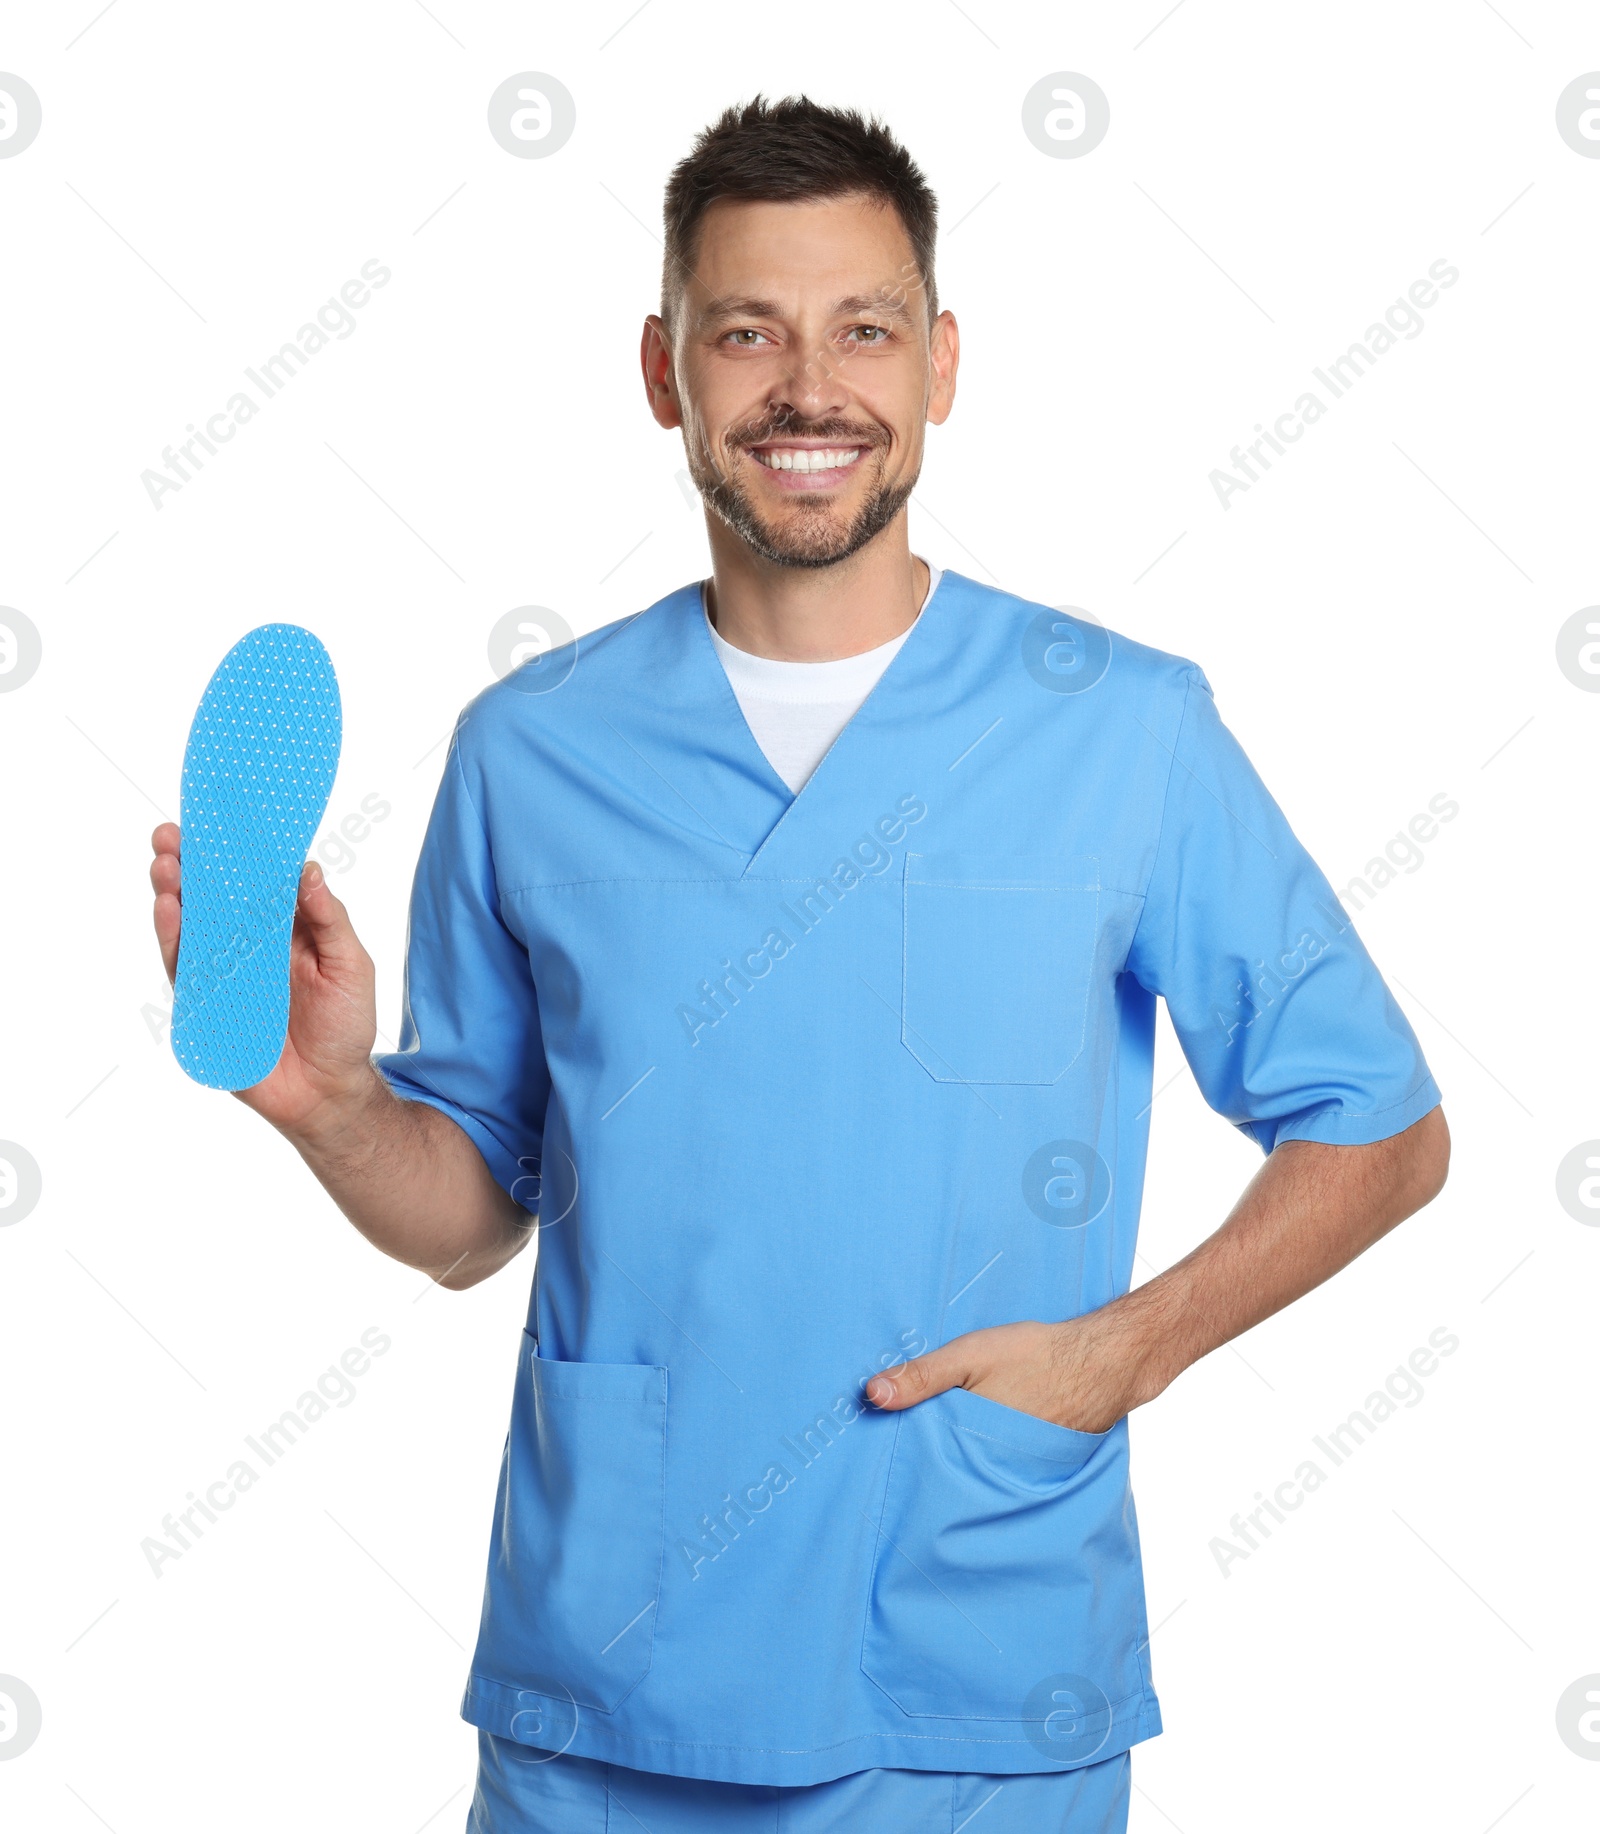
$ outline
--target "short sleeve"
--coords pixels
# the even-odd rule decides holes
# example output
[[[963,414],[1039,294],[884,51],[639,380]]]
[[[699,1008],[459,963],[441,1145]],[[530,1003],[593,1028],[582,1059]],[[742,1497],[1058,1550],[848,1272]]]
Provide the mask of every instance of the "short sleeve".
[[[526,1209],[537,1211],[544,1116],[550,1087],[528,954],[500,917],[492,848],[462,772],[457,727],[417,864],[409,908],[399,1049],[374,1055],[373,1064],[398,1096],[432,1105],[458,1123],[478,1148],[495,1180]]]
[[[1164,998],[1184,1053],[1208,1104],[1270,1151],[1283,1140],[1300,1139],[1336,1144],[1369,1144],[1405,1130],[1439,1103],[1440,1095],[1416,1038],[1324,875],[1297,839],[1236,740],[1220,720],[1205,675],[1192,666],[1172,753],[1159,839],[1127,965],[1142,987]]]

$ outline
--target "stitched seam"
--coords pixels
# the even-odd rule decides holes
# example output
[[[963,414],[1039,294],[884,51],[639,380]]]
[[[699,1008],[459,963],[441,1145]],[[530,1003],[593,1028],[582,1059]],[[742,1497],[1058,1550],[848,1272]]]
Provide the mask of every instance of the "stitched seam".
[[[907,874],[905,884],[959,890],[976,890],[1025,893],[1046,892],[1098,892],[1106,888],[1098,884],[1082,885],[1055,880],[1021,883],[1011,880],[949,879],[915,876]]]
[[[872,1566],[867,1589],[862,1621],[861,1643],[858,1658],[858,1666],[864,1677],[871,1679],[866,1668],[866,1641],[876,1589],[876,1580],[886,1537],[882,1525],[887,1512],[887,1501],[891,1491],[894,1469],[901,1449],[900,1442],[906,1415],[903,1409],[896,1421],[895,1436],[885,1477],[883,1491],[879,1500],[880,1516],[876,1524]]]
[[[483,842],[493,894],[492,908],[497,921],[516,944],[525,950],[526,946],[505,921],[503,905],[507,893],[501,888],[492,842],[484,819],[473,798],[460,756],[460,738],[468,722],[464,713],[459,717],[450,741],[446,769],[453,760],[463,795],[477,823]]]
[[[540,1393],[550,1398],[579,1403],[590,1403],[607,1406],[642,1404],[653,1407],[661,1405],[661,1401],[656,1398],[636,1395],[608,1396],[576,1395],[559,1388],[552,1389],[541,1382]]]
[[[1072,1459],[1046,1452],[986,1433],[972,1427],[956,1424],[956,1430],[1001,1446],[1024,1455],[1055,1464],[1073,1464]],[[1098,1446],[1106,1436],[1085,1434],[1084,1437],[1093,1439]],[[1080,1430],[1057,1427],[1057,1430],[1076,1432]],[[1041,1422],[1052,1426],[1056,1423]],[[1092,1449],[1085,1457],[1092,1456]]]
[[[1296,1124],[1313,1125],[1322,1120],[1343,1119],[1354,1121],[1376,1120],[1407,1107],[1434,1081],[1431,1071],[1425,1070],[1422,1077],[1405,1097],[1380,1109],[1357,1111],[1340,1106],[1321,1109],[1301,1116],[1291,1115],[1274,1124],[1265,1116],[1253,1124],[1284,1126]]]
[[[555,882],[535,882],[499,891],[502,900],[529,896],[540,892],[567,891],[605,885],[683,886],[694,885],[735,886],[754,885],[814,885],[831,877],[832,866],[815,875],[743,875],[735,877],[679,877],[620,875]],[[981,881],[912,878],[903,882],[923,886],[1004,891],[1092,891],[1143,900],[1145,894],[1118,886],[1066,884],[1054,882],[1022,885]],[[885,875],[862,872],[859,883],[865,884],[877,879],[893,884]]]
[[[550,891],[562,891],[607,885],[678,886],[705,885],[733,887],[748,885],[794,885],[813,886],[829,878],[833,870],[832,865],[819,873],[806,876],[792,875],[750,875],[686,878],[655,876],[623,875],[557,882],[537,882],[505,890],[500,894],[502,898],[515,898]],[[883,875],[861,871],[859,884],[869,883]]]
[[[1171,787],[1176,770],[1178,748],[1181,744],[1194,688],[1194,675],[1192,671],[1186,677],[1184,703],[1168,757],[1168,770],[1163,788],[1160,821],[1158,825],[1156,844],[1151,857],[1151,866],[1139,895],[1146,903],[1130,939],[1127,959],[1132,959],[1138,947],[1139,933],[1148,910],[1148,894],[1160,864],[1165,837]]]
[[[719,1742],[646,1737],[635,1734],[621,1734],[622,1741],[639,1746],[662,1746],[692,1750],[724,1751],[766,1756],[813,1756],[876,1740],[925,1743],[1015,1746],[1032,1743],[1025,1735],[1003,1738],[972,1734],[938,1734],[881,1731],[859,1734],[814,1747],[753,1747]],[[1146,1709],[1157,1704],[1151,1689],[1145,1688],[1107,1705],[1114,1719],[1119,1709],[1136,1702]],[[480,1681],[511,1693],[540,1693],[534,1689],[521,1688],[474,1673],[469,1680],[469,1694],[472,1683]],[[540,1694],[540,1698],[561,1700],[565,1697]]]

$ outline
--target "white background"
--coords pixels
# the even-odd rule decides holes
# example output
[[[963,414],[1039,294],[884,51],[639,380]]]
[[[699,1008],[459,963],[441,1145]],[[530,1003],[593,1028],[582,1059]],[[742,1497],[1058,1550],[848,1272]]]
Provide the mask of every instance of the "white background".
[[[453,716],[489,679],[487,631],[512,606],[542,604],[582,631],[647,604],[705,569],[704,525],[675,480],[682,452],[646,415],[635,362],[640,320],[655,305],[661,184],[699,125],[758,88],[880,110],[923,164],[944,205],[938,285],[964,331],[959,401],[931,448],[910,519],[919,553],[1203,662],[1224,715],[1337,886],[1443,792],[1461,811],[1358,919],[1442,1083],[1456,1154],[1445,1195],[1330,1285],[1194,1370],[1135,1421],[1135,1463],[1164,1735],[1135,1751],[1135,1830],[1592,1829],[1600,1775],[1557,1737],[1556,1700],[1600,1663],[1594,1571],[1594,1279],[1600,1239],[1556,1201],[1556,1165],[1600,1128],[1592,1062],[1595,697],[1558,671],[1556,632],[1593,601],[1599,169],[1556,134],[1556,96],[1600,60],[1593,8],[1525,0],[1319,6],[924,4],[915,8],[550,7],[457,0],[79,5],[13,9],[0,59],[43,98],[40,138],[0,168],[5,366],[0,595],[43,633],[38,675],[0,700],[6,875],[0,1130],[43,1168],[42,1200],[0,1236],[1,1664],[43,1702],[41,1738],[0,1772],[0,1822],[20,1830],[459,1829],[468,1805],[475,1735],[458,1719],[530,1265],[454,1295],[370,1250],[278,1137],[232,1099],[189,1084],[170,1057],[146,876],[150,828],[175,813],[182,743],[210,669],[247,628],[284,617],[315,628],[340,670],[346,737],[328,828],[374,795],[391,807],[331,879],[377,960],[384,1044],[396,1031],[406,895]],[[1213,1229],[1260,1156],[1202,1104],[1164,1031],[1141,1278]],[[372,1325],[393,1345],[324,1421],[158,1580],[139,1547]],[[197,477],[154,509],[139,478],[374,257],[393,280]],[[1443,257],[1461,278],[1273,470],[1222,509],[1207,477]],[[1461,1346],[1284,1527],[1224,1577],[1209,1545],[1441,1325]],[[552,158],[511,158],[486,131],[489,93],[517,71],[553,72],[577,98],[577,132]],[[1059,70],[1089,73],[1111,98],[1110,134],[1085,158],[1048,159],[1021,132],[1023,94]]]

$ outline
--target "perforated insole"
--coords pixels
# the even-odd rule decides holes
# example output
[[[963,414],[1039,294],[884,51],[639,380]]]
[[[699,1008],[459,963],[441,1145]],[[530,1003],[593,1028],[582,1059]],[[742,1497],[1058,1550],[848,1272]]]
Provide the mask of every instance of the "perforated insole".
[[[180,800],[182,921],[171,1030],[173,1053],[188,1076],[208,1087],[238,1091],[263,1080],[277,1064],[288,1032],[290,943],[300,872],[333,788],[343,725],[337,679],[326,649],[310,631],[288,623],[271,623],[248,632],[225,656],[207,685],[192,723],[184,757]]]

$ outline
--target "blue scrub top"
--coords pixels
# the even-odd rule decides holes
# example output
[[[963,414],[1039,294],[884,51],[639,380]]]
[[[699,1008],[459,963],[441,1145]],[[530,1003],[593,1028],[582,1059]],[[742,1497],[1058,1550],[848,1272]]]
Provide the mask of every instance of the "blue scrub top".
[[[1128,1290],[1140,1208],[1159,996],[1207,1102],[1269,1151],[1282,1139],[1369,1143],[1406,1129],[1441,1099],[1414,1036],[1329,886],[1224,725],[1198,666],[947,571],[904,645],[798,797],[777,777],[748,729],[708,636],[698,582],[517,671],[470,702],[453,737],[412,890],[401,1047],[374,1060],[397,1094],[438,1107],[467,1131],[497,1181],[540,1220],[534,1285],[495,1512],[484,1613],[462,1712],[497,1736],[653,1771],[747,1783],[802,1785],[878,1766],[1018,1773],[1101,1761],[1158,1732],[1125,1419],[1101,1435],[1072,1431],[960,1389],[891,1415],[863,1403],[860,1386],[875,1371],[983,1325],[1078,1316]]]

